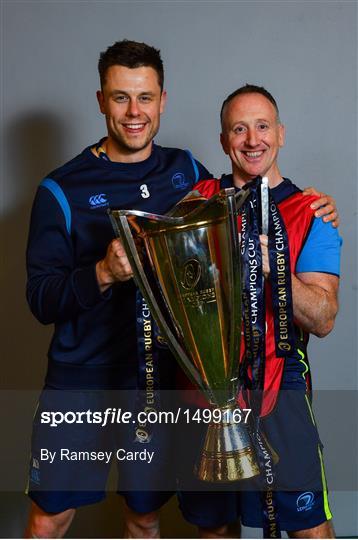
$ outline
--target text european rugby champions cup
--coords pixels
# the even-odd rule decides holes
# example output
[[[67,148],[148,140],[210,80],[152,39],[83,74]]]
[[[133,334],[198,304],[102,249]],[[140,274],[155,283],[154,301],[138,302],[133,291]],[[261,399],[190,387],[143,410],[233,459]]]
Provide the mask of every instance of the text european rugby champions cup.
[[[207,201],[196,192],[191,192],[166,215],[160,215],[128,210],[110,210],[109,214],[116,233],[121,239],[131,265],[136,282],[171,350],[188,376],[196,383],[212,406],[221,410],[221,421],[209,423],[203,450],[196,471],[201,480],[220,482],[232,481],[259,475],[259,470],[247,427],[244,423],[237,423],[235,412],[238,387],[238,375],[241,327],[241,287],[240,254],[237,224],[237,213],[248,193],[241,192],[235,196],[235,189],[224,189]]]

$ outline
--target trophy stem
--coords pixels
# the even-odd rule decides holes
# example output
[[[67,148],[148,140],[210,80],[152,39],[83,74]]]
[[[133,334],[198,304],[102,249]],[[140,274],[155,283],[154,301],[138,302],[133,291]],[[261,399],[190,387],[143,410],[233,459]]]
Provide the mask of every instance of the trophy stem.
[[[239,408],[234,405],[220,408],[220,422],[211,422],[208,427],[203,450],[196,468],[196,475],[201,480],[211,482],[227,482],[236,481],[253,477],[260,473],[252,443],[250,437],[248,427],[243,421],[242,414]]]

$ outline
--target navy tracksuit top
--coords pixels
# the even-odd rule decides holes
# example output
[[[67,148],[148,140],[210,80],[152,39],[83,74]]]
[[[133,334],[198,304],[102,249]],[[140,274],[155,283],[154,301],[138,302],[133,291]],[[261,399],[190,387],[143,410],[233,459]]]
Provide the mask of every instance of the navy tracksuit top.
[[[106,255],[107,248],[114,235],[107,212],[108,208],[134,209],[161,214],[166,212],[187,193],[198,180],[210,178],[208,171],[186,151],[154,145],[149,159],[136,163],[119,163],[97,158],[88,146],[81,154],[48,175],[39,186],[32,210],[27,252],[27,298],[32,312],[42,324],[54,324],[54,334],[48,351],[49,365],[46,381],[48,385],[60,388],[83,387],[116,388],[118,379],[137,372],[136,326],[136,289],[133,280],[117,283],[104,293],[100,293],[96,278],[95,264]]]

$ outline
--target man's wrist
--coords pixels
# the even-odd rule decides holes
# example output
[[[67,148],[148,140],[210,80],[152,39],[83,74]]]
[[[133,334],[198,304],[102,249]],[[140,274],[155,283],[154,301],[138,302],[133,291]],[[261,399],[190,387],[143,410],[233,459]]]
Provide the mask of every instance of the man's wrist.
[[[112,286],[115,280],[114,281],[113,275],[108,269],[107,265],[105,264],[105,260],[100,260],[96,265],[96,273],[98,285],[101,293],[104,293],[108,288]]]

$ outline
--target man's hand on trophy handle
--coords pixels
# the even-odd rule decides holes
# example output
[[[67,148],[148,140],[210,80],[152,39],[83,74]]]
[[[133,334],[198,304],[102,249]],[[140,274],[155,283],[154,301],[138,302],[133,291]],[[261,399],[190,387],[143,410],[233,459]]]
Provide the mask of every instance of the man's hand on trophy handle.
[[[324,193],[318,191],[313,187],[308,187],[303,190],[303,195],[315,195],[320,197],[310,205],[312,209],[316,210],[315,217],[322,217],[324,222],[332,222],[332,226],[336,228],[340,225],[340,219],[337,208],[336,203],[334,198]]]
[[[263,274],[265,279],[268,279],[270,272],[269,258],[268,251],[268,236],[266,235],[259,235],[261,247],[262,255],[262,266]]]
[[[127,281],[133,277],[133,273],[125,251],[121,242],[119,239],[115,239],[109,244],[105,258],[99,261],[96,265],[96,272],[98,284],[101,292],[105,292],[110,286],[119,281]]]

